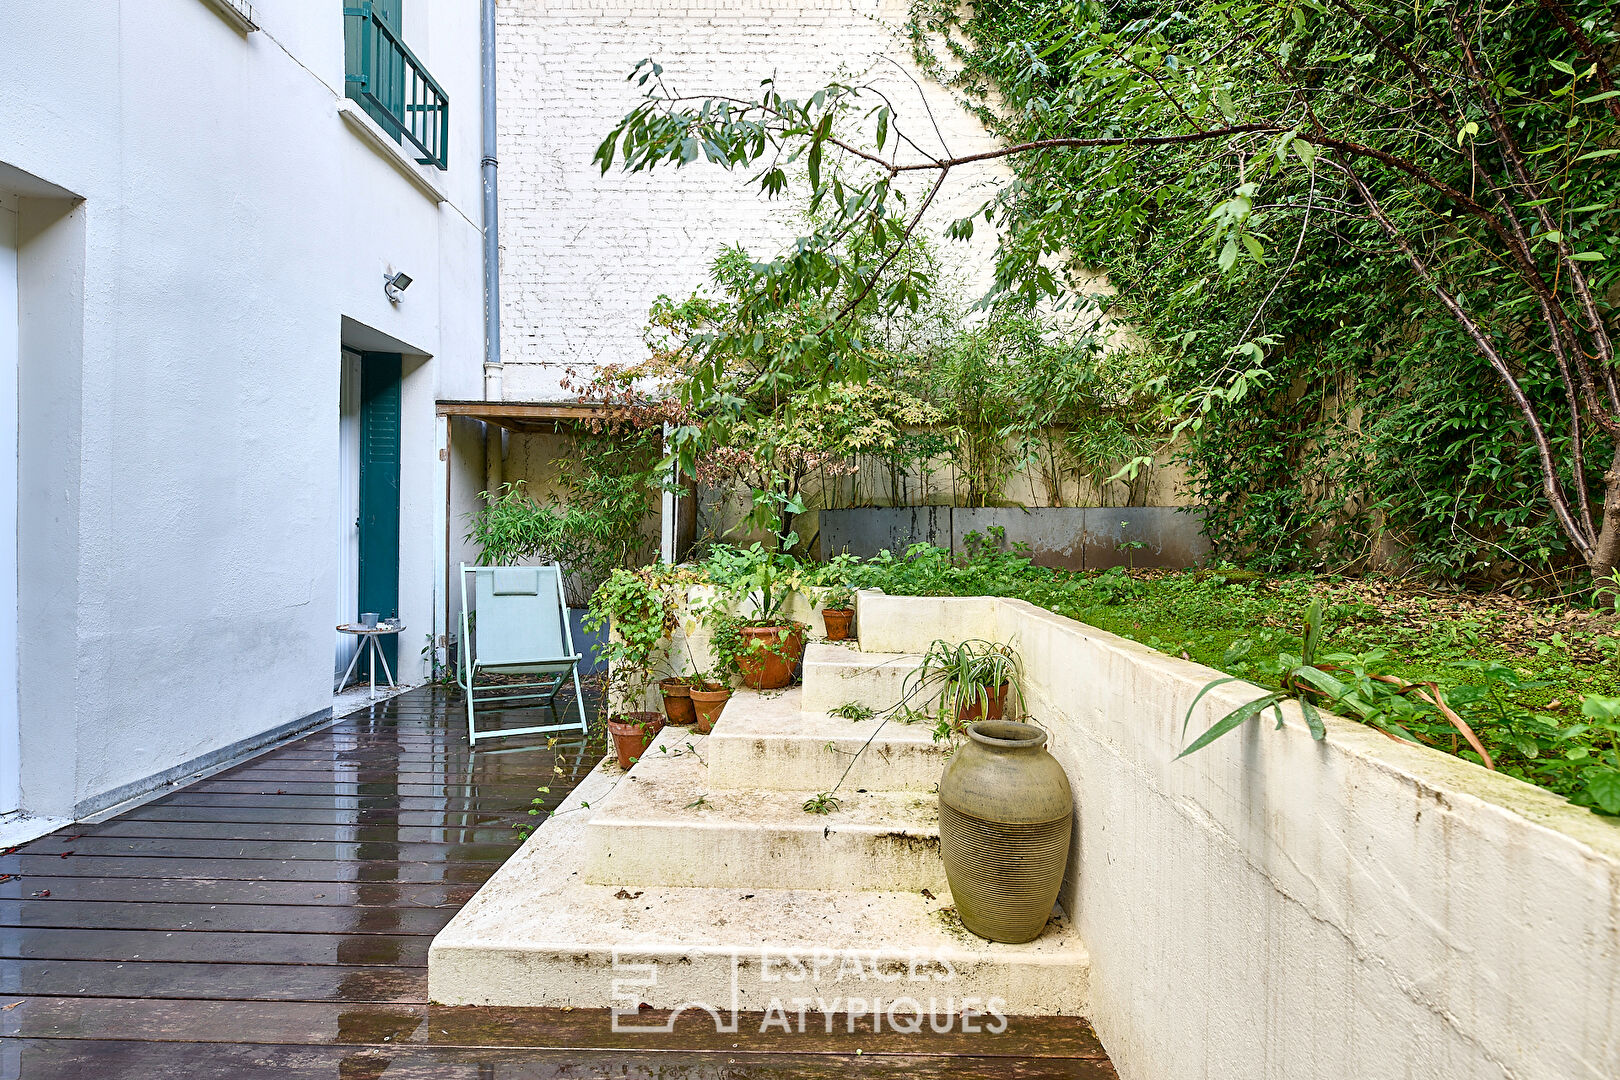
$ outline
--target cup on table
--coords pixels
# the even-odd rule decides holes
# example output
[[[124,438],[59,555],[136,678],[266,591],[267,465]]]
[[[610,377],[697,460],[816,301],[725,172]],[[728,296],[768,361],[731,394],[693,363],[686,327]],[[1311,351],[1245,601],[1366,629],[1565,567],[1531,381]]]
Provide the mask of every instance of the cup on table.
[[[369,630],[377,627],[379,620],[379,614],[375,612],[361,613],[360,619],[362,627]]]

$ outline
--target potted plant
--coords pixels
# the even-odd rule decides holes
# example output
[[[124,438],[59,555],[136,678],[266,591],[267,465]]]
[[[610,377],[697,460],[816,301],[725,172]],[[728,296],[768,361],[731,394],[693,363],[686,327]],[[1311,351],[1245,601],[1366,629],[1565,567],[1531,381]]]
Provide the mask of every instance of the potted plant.
[[[662,646],[675,625],[669,573],[654,566],[633,571],[615,570],[593,595],[586,626],[595,629],[610,623],[612,632],[604,650],[609,665],[607,683],[608,726],[620,767],[629,769],[663,727],[664,715],[645,708],[652,680],[662,664]]]
[[[846,586],[835,586],[824,594],[822,616],[828,641],[843,641],[848,639],[850,628],[854,615],[854,591]]]
[[[695,716],[695,734],[706,735],[710,733],[733,693],[723,674],[696,672],[693,677],[689,692]]]
[[[690,694],[693,684],[693,677],[685,675],[675,675],[659,680],[659,687],[668,723],[678,726],[692,725],[695,721],[694,709]]]
[[[614,744],[617,761],[621,769],[627,770],[631,768],[652,742],[664,726],[664,718],[660,713],[648,711],[638,711],[618,714],[608,720],[607,725]]]
[[[784,552],[767,552],[757,542],[748,549],[727,551],[710,560],[713,575],[725,594],[748,615],[733,615],[718,603],[711,608],[710,623],[716,636],[734,633],[741,640],[732,643],[729,659],[746,687],[754,689],[777,689],[790,684],[803,653],[807,626],[785,616],[785,606],[794,589],[793,583],[798,567],[796,559]]]
[[[1010,696],[1020,714],[1023,710],[1024,702],[1019,684],[1020,666],[1016,652],[1007,644],[978,639],[959,642],[934,640],[918,665],[906,678],[902,691],[902,701],[909,702],[921,694],[925,700],[937,698],[939,704],[939,735],[960,733],[977,720],[1002,720]]]
[[[688,673],[673,672],[667,677],[659,680],[659,687],[667,720],[671,725],[684,726],[693,725],[696,721],[691,695],[692,688],[706,681],[703,672],[697,669],[696,660],[691,648],[689,628],[681,637],[686,652]]]

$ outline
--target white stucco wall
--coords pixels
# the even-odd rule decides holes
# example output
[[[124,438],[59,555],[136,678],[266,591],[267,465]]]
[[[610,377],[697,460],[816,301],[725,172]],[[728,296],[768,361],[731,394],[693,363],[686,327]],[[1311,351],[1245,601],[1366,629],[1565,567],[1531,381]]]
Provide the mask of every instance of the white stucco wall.
[[[478,29],[476,6],[453,0],[406,0],[405,39],[451,96],[450,170],[433,174],[448,200],[430,200],[338,117],[345,81],[340,4],[255,0],[261,31],[241,35],[202,0],[109,0],[66,6],[46,0],[3,0],[0,20],[0,162],[66,189],[78,200],[37,202],[35,233],[22,252],[24,577],[23,800],[35,813],[81,812],[124,786],[330,706],[336,584],[338,351],[347,330],[368,338],[353,345],[406,351],[401,563],[402,669],[415,676],[435,600],[435,501],[443,515],[432,401],[481,396],[481,287],[479,274]],[[380,286],[385,269],[404,270],[416,280],[400,306],[389,305]]]
[[[940,149],[915,85],[889,59],[901,64],[922,85],[949,150],[959,155],[992,145],[977,123],[911,65],[909,45],[900,34],[909,5],[903,0],[676,0],[503,0],[499,8],[499,95],[504,391],[507,400],[554,399],[565,367],[636,361],[646,354],[641,335],[650,306],[660,293],[682,298],[706,282],[709,267],[722,245],[741,243],[763,258],[803,230],[795,200],[763,201],[744,173],[702,165],[647,174],[602,173],[591,157],[614,124],[635,105],[642,91],[626,79],[638,61],[650,57],[663,65],[666,79],[683,93],[757,94],[761,80],[773,76],[781,93],[804,98],[834,79],[874,83],[893,99],[906,133],[933,153]],[[936,229],[983,203],[996,172],[965,170],[950,179],[929,217]],[[981,286],[992,237],[981,228],[970,245],[939,242],[974,287]]]
[[[1090,1019],[1124,1080],[1261,1080],[1401,1078],[1435,1080],[1602,1080],[1620,1075],[1620,825],[1541,790],[1437,751],[1398,743],[1363,725],[1327,716],[1328,738],[1315,743],[1292,706],[1283,732],[1267,717],[1179,762],[1183,720],[1195,695],[1219,673],[1014,600],[892,597],[862,592],[856,616],[863,650],[921,652],[935,636],[996,638],[1018,646],[1031,715],[1049,732],[1049,747],[1068,773],[1076,799],[1075,839],[1061,903],[1075,918],[1092,959]],[[1196,733],[1259,691],[1235,682],[1206,695],[1189,727]]]

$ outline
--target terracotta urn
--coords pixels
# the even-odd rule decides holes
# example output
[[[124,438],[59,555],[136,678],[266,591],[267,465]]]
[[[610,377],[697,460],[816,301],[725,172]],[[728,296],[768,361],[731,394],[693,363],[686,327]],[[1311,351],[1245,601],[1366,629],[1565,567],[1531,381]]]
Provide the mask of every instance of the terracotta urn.
[[[1060,891],[1069,851],[1073,809],[1072,793],[1065,771],[1045,748],[1047,733],[1029,724],[984,720],[969,725],[967,742],[950,758],[939,785],[941,855],[957,912],[967,930],[995,942],[1022,943],[1040,936]]]

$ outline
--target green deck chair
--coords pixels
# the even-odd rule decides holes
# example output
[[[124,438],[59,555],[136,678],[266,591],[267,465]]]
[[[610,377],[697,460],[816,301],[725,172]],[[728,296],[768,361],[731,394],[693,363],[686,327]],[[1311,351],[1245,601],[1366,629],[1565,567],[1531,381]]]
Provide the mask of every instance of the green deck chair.
[[[577,666],[582,657],[573,648],[560,566],[486,567],[461,564],[461,661],[456,674],[466,695],[469,738],[473,744],[482,739],[569,730],[587,731],[588,727]],[[574,685],[579,721],[551,725],[478,730],[475,708],[541,701],[551,708],[570,677]],[[479,675],[518,676],[514,681],[478,686]],[[468,577],[473,578],[473,608],[468,605]]]

